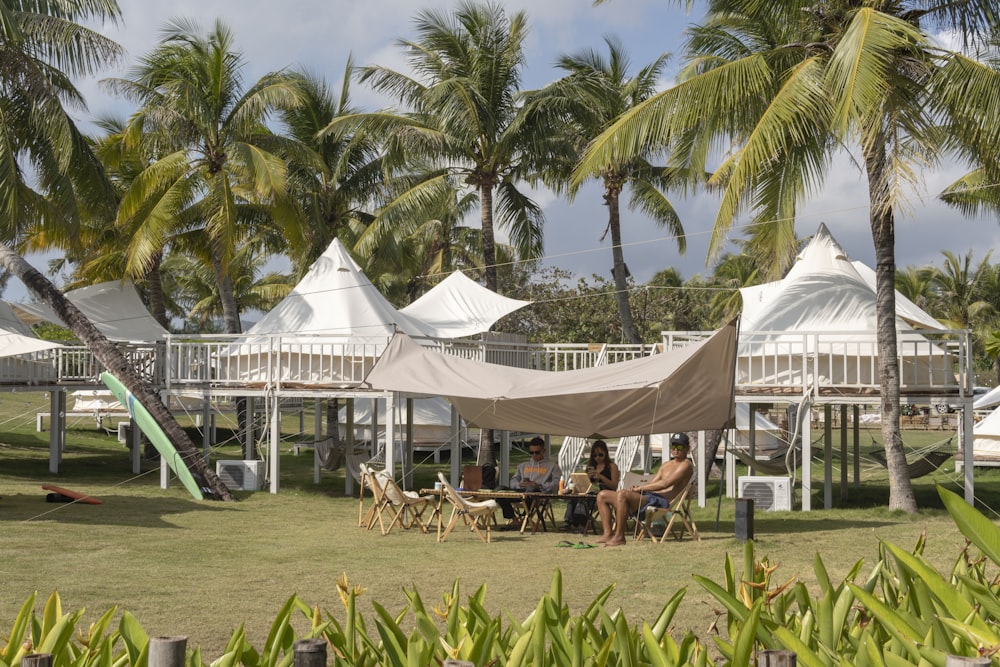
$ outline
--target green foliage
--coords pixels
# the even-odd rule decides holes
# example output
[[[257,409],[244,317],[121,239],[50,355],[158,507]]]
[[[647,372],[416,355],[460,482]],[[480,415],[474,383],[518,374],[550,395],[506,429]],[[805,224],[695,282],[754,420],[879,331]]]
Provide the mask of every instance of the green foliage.
[[[853,665],[929,665],[943,667],[948,655],[972,657],[993,656],[1000,651],[998,581],[987,565],[1000,566],[1000,529],[957,495],[939,486],[939,495],[963,535],[982,552],[980,556],[964,548],[950,574],[939,573],[923,556],[924,537],[909,551],[883,541],[879,559],[865,580],[858,581],[863,561],[856,562],[842,582],[834,587],[818,554],[813,564],[820,591],[814,598],[804,585],[790,581],[774,586],[771,578],[775,569],[766,559],[756,560],[752,541],[745,545],[743,575],[737,578],[731,559],[726,558],[724,586],[698,575],[694,578],[726,608],[729,639],[717,638],[717,645],[726,665],[745,665],[754,648],[793,650],[799,664],[812,666]]]
[[[220,659],[205,663],[198,648],[188,652],[188,667],[288,667],[293,661],[295,640],[320,637],[327,641],[329,665],[391,665],[395,667],[440,664],[449,659],[466,660],[475,664],[540,665],[709,665],[704,647],[689,633],[678,643],[668,631],[685,592],[681,590],[669,598],[654,622],[631,627],[622,611],[607,612],[606,605],[614,586],[602,590],[582,615],[572,616],[562,601],[562,574],[556,569],[549,590],[524,621],[489,616],[485,608],[485,587],[479,587],[462,606],[457,581],[439,606],[427,607],[416,590],[405,591],[407,606],[395,613],[374,601],[373,631],[357,607],[364,589],[350,586],[345,576],[337,581],[344,608],[342,621],[329,612],[308,606],[297,595],[289,598],[275,617],[262,650],[258,651],[248,641],[242,625],[234,631]],[[0,667],[15,667],[24,655],[34,652],[53,654],[53,667],[147,667],[149,638],[136,619],[126,611],[116,631],[109,631],[116,609],[110,609],[84,633],[76,632],[85,610],[63,615],[58,593],[51,594],[39,618],[34,611],[36,596],[31,596],[22,607],[0,652]],[[305,618],[306,630],[301,634],[295,630]]]
[[[242,625],[234,631],[221,657],[207,664],[197,648],[188,653],[188,667],[289,667],[297,639],[326,639],[329,665],[434,665],[453,658],[479,665],[717,665],[721,667],[753,664],[757,650],[789,650],[807,667],[910,665],[944,667],[947,656],[992,657],[1000,652],[1000,582],[995,575],[1000,563],[1000,528],[955,494],[939,487],[941,500],[969,544],[962,548],[950,573],[941,573],[924,556],[924,535],[910,551],[882,541],[875,565],[862,576],[863,560],[856,562],[841,581],[835,584],[819,554],[812,563],[817,585],[812,590],[793,578],[783,582],[775,575],[778,566],[756,556],[753,541],[745,544],[740,571],[731,555],[726,557],[721,583],[700,575],[693,577],[724,609],[726,631],[715,637],[715,651],[709,651],[691,631],[678,639],[669,632],[687,589],[671,594],[656,617],[633,627],[622,610],[606,609],[614,586],[603,589],[580,615],[572,615],[563,601],[562,573],[555,570],[548,590],[524,620],[487,614],[485,586],[480,586],[462,603],[457,580],[438,605],[427,605],[416,590],[405,590],[406,604],[398,611],[372,601],[373,616],[366,620],[357,603],[365,591],[342,576],[336,583],[344,609],[336,614],[310,606],[297,596],[290,597],[277,614],[260,651],[248,641]],[[125,611],[116,630],[112,624],[116,608],[107,611],[84,632],[79,627],[84,610],[64,615],[58,594],[54,592],[36,616],[34,594],[25,602],[0,646],[0,667],[15,667],[28,652],[51,653],[56,667],[147,667],[149,637],[135,618]]]
[[[597,275],[572,282],[570,273],[556,268],[540,268],[528,264],[513,279],[517,286],[507,292],[507,296],[533,301],[532,305],[505,317],[496,328],[502,331],[525,334],[532,343],[594,342],[619,342],[622,338],[621,322],[615,297],[613,282]],[[660,342],[663,330],[713,330],[725,322],[711,314],[712,291],[696,289],[706,286],[698,277],[685,283],[674,272],[662,272],[644,286],[632,286],[631,302],[634,324],[642,339],[648,343]]]

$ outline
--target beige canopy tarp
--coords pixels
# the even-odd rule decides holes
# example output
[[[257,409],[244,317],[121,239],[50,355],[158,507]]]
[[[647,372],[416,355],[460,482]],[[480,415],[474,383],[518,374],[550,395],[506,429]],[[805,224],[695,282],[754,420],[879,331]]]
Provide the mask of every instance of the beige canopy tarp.
[[[514,368],[465,359],[424,348],[405,335],[397,333],[365,381],[373,389],[397,391],[415,395],[446,396],[468,422],[479,427],[584,437],[610,437],[721,428],[731,422],[734,414],[733,389],[738,329],[734,320],[707,339],[682,348],[631,361],[571,371],[556,372]]]

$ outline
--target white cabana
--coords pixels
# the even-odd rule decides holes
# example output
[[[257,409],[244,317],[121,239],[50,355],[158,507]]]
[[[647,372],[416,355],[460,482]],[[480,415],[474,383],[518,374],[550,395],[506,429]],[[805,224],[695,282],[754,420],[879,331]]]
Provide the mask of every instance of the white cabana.
[[[458,338],[485,332],[500,318],[530,304],[531,302],[508,298],[491,291],[469,278],[460,271],[456,271],[400,312],[433,326],[436,337],[449,338]]]
[[[513,368],[455,357],[424,348],[406,336],[397,333],[364,383],[374,389],[402,392],[413,395],[441,395],[449,399],[469,423],[485,428],[588,437],[610,437],[721,428],[733,422],[733,380],[737,335],[735,320],[707,339],[649,357],[602,366],[559,372]]]
[[[810,385],[817,382],[828,385],[878,385],[876,322],[876,292],[847,257],[823,224],[782,281],[741,289],[744,305],[737,380],[742,384]],[[952,360],[946,350],[914,329],[945,328],[909,301],[903,300],[897,318],[901,381],[910,388],[944,385],[950,373],[953,377]],[[823,333],[829,333],[821,347],[816,342]]]
[[[973,426],[973,466],[1000,466],[1000,408],[997,408],[986,417]]]
[[[138,341],[149,342],[163,340],[168,333],[147,310],[131,281],[111,281],[68,291],[64,296],[72,303],[108,338],[115,341]],[[30,325],[38,322],[45,321],[65,326],[64,322],[45,304],[35,303],[13,303],[12,307],[20,319]]]
[[[400,313],[379,293],[338,239],[334,240],[290,293],[240,338],[233,342],[218,359],[219,371],[224,377],[250,383],[267,381],[280,377],[285,383],[304,382],[353,383],[358,368],[370,368],[392,334],[398,329],[414,335],[429,336],[435,333],[430,326]]]
[[[28,326],[18,318],[6,302],[0,300],[0,382],[8,382],[36,384],[43,381],[55,379],[56,375],[55,365],[50,358],[37,354],[62,346],[57,343],[38,339]]]
[[[447,400],[440,397],[413,399],[413,432],[412,445],[414,449],[435,449],[448,447],[452,440],[451,407]],[[371,441],[371,405],[373,400],[356,399],[354,406],[354,436],[356,440]],[[395,432],[397,442],[401,442],[405,434],[404,430],[408,420],[407,401],[396,403],[394,419],[396,426]],[[384,442],[387,422],[386,403],[385,399],[377,399],[377,442]],[[465,446],[474,441],[478,445],[479,429],[469,429],[466,424],[460,423],[458,435],[459,445]],[[339,425],[342,438],[347,434],[347,406],[340,408],[339,417]]]
[[[503,298],[477,286],[469,278],[452,276],[413,305],[413,312],[398,311],[373,285],[339,240],[335,239],[290,293],[220,356],[218,368],[223,377],[254,383],[280,378],[286,384],[319,382],[349,385],[356,384],[372,366],[394,332],[401,331],[414,336],[449,338],[487,331],[496,319],[527,303]]]
[[[787,444],[783,439],[781,427],[770,420],[762,412],[756,411],[754,417],[755,428],[754,443],[755,454],[759,457],[770,458],[774,454],[786,448]],[[749,452],[750,436],[750,406],[746,403],[735,403],[735,441],[732,445]],[[667,433],[653,434],[650,439],[650,448],[652,456],[662,456],[664,446],[668,444],[671,434]]]

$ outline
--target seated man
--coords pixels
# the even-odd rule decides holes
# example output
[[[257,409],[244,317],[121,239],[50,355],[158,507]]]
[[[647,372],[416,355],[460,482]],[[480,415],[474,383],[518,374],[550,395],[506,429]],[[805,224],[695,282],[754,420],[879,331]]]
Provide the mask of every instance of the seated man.
[[[561,473],[558,464],[547,458],[545,442],[543,438],[535,436],[529,443],[528,449],[531,459],[520,464],[510,482],[510,488],[517,491],[530,492],[557,493]],[[515,517],[512,504],[509,500],[498,499],[505,518],[511,519]]]
[[[663,464],[653,478],[649,482],[618,491],[608,490],[601,491],[596,498],[602,525],[602,535],[596,541],[607,546],[616,546],[625,544],[624,532],[629,514],[644,511],[647,506],[668,507],[671,500],[681,493],[689,485],[693,472],[692,462],[688,459],[689,449],[689,437],[683,433],[676,433],[670,439],[671,459]],[[615,514],[614,530],[612,533],[612,509]]]

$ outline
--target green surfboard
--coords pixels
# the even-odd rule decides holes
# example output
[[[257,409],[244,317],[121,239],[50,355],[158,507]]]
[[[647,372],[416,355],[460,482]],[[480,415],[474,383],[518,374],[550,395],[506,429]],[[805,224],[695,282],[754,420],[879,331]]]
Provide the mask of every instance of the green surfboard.
[[[107,386],[122,405],[126,406],[130,416],[154,446],[180,481],[196,500],[204,500],[204,495],[198,483],[177,450],[144,405],[112,374],[108,372],[103,372],[100,377],[103,383]]]

